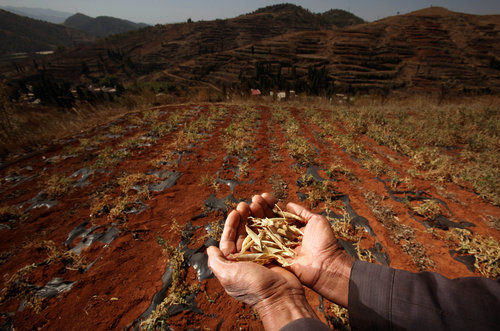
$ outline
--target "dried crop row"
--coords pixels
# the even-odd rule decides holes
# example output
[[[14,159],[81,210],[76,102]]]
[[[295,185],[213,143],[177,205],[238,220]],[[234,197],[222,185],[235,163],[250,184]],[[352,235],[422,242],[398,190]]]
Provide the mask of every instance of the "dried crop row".
[[[214,129],[216,123],[222,121],[228,114],[226,107],[218,107],[214,105],[211,105],[208,110],[208,114],[203,113],[199,117],[188,122],[180,118],[178,122],[176,122],[176,127],[182,127],[173,138],[173,140],[169,146],[160,150],[159,156],[151,161],[151,164],[155,166],[162,165],[169,167],[175,167],[183,154],[191,153],[193,149],[199,147],[200,142],[210,134]]]
[[[297,183],[304,194],[311,210],[327,212],[332,211],[340,211],[344,217],[344,221],[348,221],[349,217],[343,204],[338,199],[343,194],[332,180],[316,178],[308,172],[311,169],[318,169],[324,166],[324,157],[318,151],[313,148],[311,137],[307,137],[308,129],[295,117],[294,112],[301,112],[279,108],[274,114],[275,119],[281,122],[286,141],[286,146],[290,155],[298,164],[293,168],[299,176]],[[338,222],[339,228],[333,230],[339,233],[347,234],[341,238],[348,240],[357,237],[356,243],[360,243],[361,237],[352,233],[360,233],[352,227],[348,230],[346,224],[339,224],[343,222]],[[332,172],[326,171],[327,175],[333,179],[334,175]],[[347,235],[348,231],[351,235]]]
[[[245,178],[248,174],[249,161],[252,157],[254,151],[256,142],[255,137],[255,130],[261,118],[260,111],[256,108],[245,106],[242,111],[236,114],[232,121],[224,131],[223,135],[221,137],[221,141],[228,155],[231,155],[239,158],[240,162],[239,167],[240,172]]]
[[[318,143],[323,148],[329,152],[328,154],[338,156],[325,159],[328,176],[336,176],[340,174],[347,179],[347,192],[352,192],[352,195],[357,197],[368,190],[367,187],[379,187],[371,176],[364,175],[361,177],[352,175],[367,171],[374,175],[383,176],[379,171],[374,172],[374,169],[366,166],[370,161],[374,159],[361,143],[351,137],[349,133],[343,134],[336,126],[334,120],[329,118],[326,114],[316,109],[311,108],[301,113],[305,122],[309,122],[316,126],[316,131]],[[416,260],[415,255],[423,256],[427,258],[427,254],[424,246],[417,241],[413,228],[407,225],[404,229],[411,229],[411,231],[406,231],[405,242],[412,247],[418,247],[418,255],[416,250],[411,251],[404,248],[399,240],[395,241],[415,262]],[[391,238],[399,236],[403,227],[388,227],[384,225]],[[346,160],[345,157],[338,157],[340,149],[355,159],[355,162]],[[414,263],[419,269],[424,270],[428,267],[419,263]],[[377,159],[381,163],[380,168],[389,169],[381,159]],[[373,211],[372,205],[368,204],[373,214],[377,214]],[[388,195],[382,190],[381,195]],[[430,262],[428,266],[433,266]]]
[[[118,136],[123,136],[127,128],[116,123],[126,123],[126,120],[115,121],[106,134],[107,128],[103,127],[82,135],[75,143],[66,146],[58,151],[54,152],[52,156],[44,157],[45,163],[42,159],[42,164],[36,159],[26,161],[32,164],[31,168],[38,167],[30,171],[42,173],[37,180],[37,185],[30,185],[26,183],[12,181],[11,188],[4,186],[3,197],[10,196],[12,192],[19,190],[25,193],[11,201],[11,207],[2,207],[2,221],[12,222],[15,218],[27,234],[31,227],[40,227],[44,229],[45,220],[49,220],[55,202],[38,208],[30,207],[26,202],[36,189],[42,190],[37,196],[40,200],[47,199],[51,201],[59,200],[58,204],[66,205],[70,195],[75,196],[79,194],[86,196],[91,194],[84,185],[77,186],[77,177],[64,175],[73,167],[77,166],[81,168],[82,164],[74,161],[78,159],[85,160],[85,154],[98,151],[106,141],[113,140],[116,145]],[[47,266],[49,263],[34,264],[32,268],[21,268],[24,280],[28,279],[31,273],[35,272],[39,265]],[[79,214],[80,203],[73,203],[68,213]],[[38,235],[21,238],[28,242],[33,241]],[[97,182],[105,179],[104,177],[94,176],[93,180]],[[126,185],[121,177],[117,183],[121,186]],[[18,251],[29,250],[31,246],[25,246]],[[73,254],[68,249],[64,254]],[[7,215],[7,211],[15,211],[9,215]],[[45,239],[44,243],[54,243]],[[113,133],[114,137],[105,136]],[[3,199],[3,206],[8,199]],[[51,245],[50,251],[55,250]],[[86,258],[80,257],[82,262]],[[37,169],[43,165],[42,170]],[[24,223],[29,219],[30,223]],[[136,130],[136,127],[130,129]]]
[[[393,226],[395,223],[391,221],[393,216],[385,218],[380,215],[396,215],[386,202],[382,204],[384,192],[378,195],[373,193],[369,198],[365,195],[369,204],[378,220],[387,228],[397,234],[391,238],[396,238],[395,242],[400,242],[405,252],[410,253],[414,261],[419,269],[424,269],[428,266],[434,266],[433,261],[429,259],[425,250],[424,246],[414,240],[416,230],[429,241],[442,241],[448,246],[455,247],[464,245],[451,239],[464,238],[463,236],[450,236],[445,231],[433,228],[429,229],[425,232],[417,230],[415,222],[409,222],[410,226],[402,224],[397,226]],[[453,218],[459,218],[453,214],[458,213],[461,215],[468,215],[468,208],[449,200],[446,205],[442,200],[436,200],[431,197],[430,199],[412,202],[403,200],[402,204],[407,208],[410,215],[415,214],[430,222],[435,222],[436,218],[444,213],[452,215]],[[398,161],[387,167],[396,171],[387,173],[385,181],[390,184],[390,188],[393,192],[409,190],[410,191],[416,190],[415,185],[427,187],[425,180],[419,179],[412,180],[409,176],[404,177],[403,180],[399,180],[398,176],[404,176],[406,169],[402,167],[401,159],[406,157],[401,156]],[[303,113],[308,115],[310,120],[316,124],[320,129],[319,136],[323,139],[329,139],[327,132],[331,133],[336,131],[332,121],[325,121],[317,120],[326,116],[325,111],[312,110]],[[497,261],[498,249],[488,249],[494,241],[493,237],[476,235],[475,240],[479,245],[483,247],[476,257],[484,260],[486,255],[492,261]],[[487,269],[491,271],[488,275],[493,278],[498,271],[498,263],[493,262],[494,266]],[[413,240],[409,241],[406,239],[402,241],[398,239],[398,233],[403,234],[411,234]],[[484,275],[484,267],[476,265],[476,271]],[[380,213],[379,210],[384,208],[390,210],[390,213]],[[472,254],[472,252],[462,248],[462,253]],[[375,153],[378,148],[370,146],[371,152]],[[485,232],[481,226],[473,231]],[[401,219],[407,218],[406,214],[400,214]],[[452,210],[447,207],[451,206]],[[369,181],[372,179],[365,179]]]
[[[191,238],[186,236],[185,231],[186,223],[189,219],[186,210],[199,209],[202,202],[193,197],[201,198],[201,193],[198,189],[199,185],[198,178],[187,178],[183,182],[182,186],[175,195],[167,193],[158,193],[157,197],[148,203],[152,211],[151,216],[142,217],[133,224],[143,224],[153,230],[154,219],[160,219],[160,224],[165,223],[160,227],[156,228],[157,233],[163,233],[158,240],[162,251],[172,272],[172,282],[166,290],[165,298],[141,324],[141,328],[161,328],[170,323],[169,309],[173,306],[185,304],[188,296],[196,296],[196,301],[207,300],[208,296],[205,291],[203,283],[193,283],[189,275],[183,250],[184,245],[197,245],[207,238],[220,236],[220,228],[215,227],[220,223],[206,221],[206,233],[203,237]],[[200,113],[198,117],[182,123],[181,128],[162,144],[155,147],[160,150],[150,163],[158,171],[178,171],[184,173],[199,173],[201,166],[200,162],[212,164],[214,160],[220,157],[215,157],[213,147],[218,138],[214,132],[219,132],[226,127],[228,115],[235,111],[219,106],[213,105]],[[181,243],[176,246],[177,239],[181,237]],[[212,215],[205,215],[207,219],[212,219]],[[209,166],[203,170],[206,170],[213,167]],[[158,274],[158,269],[153,271]],[[197,204],[198,208],[192,204]]]
[[[92,169],[92,177],[95,181],[100,172],[104,176],[108,176],[105,170],[116,169],[118,165],[129,159],[133,158],[135,153],[144,153],[146,148],[158,143],[158,139],[168,132],[173,132],[184,118],[188,109],[182,109],[167,115],[167,119],[160,119],[160,110],[146,110],[142,115],[138,113],[130,114],[126,117],[107,126],[107,132],[92,130],[96,133],[92,137],[90,132],[85,136],[78,139],[77,143],[65,146],[58,155],[49,158],[52,164],[57,164],[67,159],[80,158],[87,160],[85,166]],[[48,198],[62,197],[66,193],[77,178],[57,172],[43,175],[40,185],[47,186]],[[65,172],[72,167],[64,166]],[[46,172],[51,173],[49,166]],[[137,129],[143,130],[137,134]],[[58,168],[64,167],[60,163]],[[73,169],[72,173],[78,170]]]
[[[310,144],[301,133],[299,124],[293,116],[290,111],[279,106],[273,107],[273,119],[281,124],[281,127],[285,137],[286,143],[286,147],[288,150],[291,157],[301,166],[306,166],[315,164],[316,153]]]
[[[304,133],[303,127],[295,117],[291,109],[286,109],[282,107],[273,107],[273,121],[281,124],[281,130],[284,136],[285,141],[282,147],[287,150],[290,157],[296,162],[293,166],[296,173],[299,177],[297,184],[302,193],[306,196],[310,208],[316,211],[323,210],[332,225],[332,229],[338,238],[351,242],[359,259],[372,262],[373,260],[368,250],[361,248],[360,242],[364,234],[363,230],[358,228],[354,228],[350,222],[349,215],[343,205],[337,200],[339,193],[333,182],[329,180],[319,180],[308,174],[308,169],[320,165],[319,155],[319,151],[315,150],[310,141]],[[342,328],[348,325],[348,314],[346,309],[330,302],[324,302],[320,299],[320,306],[326,320],[333,327]],[[331,210],[339,211],[343,216],[342,220],[328,218]]]
[[[327,112],[323,112],[316,108],[312,107],[307,107],[303,113],[303,115],[311,123],[319,127],[322,131],[317,134],[319,139],[327,139],[330,143],[334,142],[366,169],[374,176],[379,176],[395,172],[390,167],[385,164],[384,159],[374,156],[372,152],[366,149],[355,132],[349,130],[349,127],[342,127],[342,124],[334,114],[334,110]]]
[[[289,154],[288,149],[284,148],[286,140],[285,136],[281,128],[281,122],[276,118],[281,117],[273,115],[275,109],[270,107],[266,108],[267,118],[267,130],[265,134],[267,138],[267,158],[270,163],[269,168],[287,169],[291,169],[293,161]],[[271,185],[271,190],[276,198],[280,201],[288,201],[288,198],[292,198],[295,196],[294,192],[296,180],[296,174],[289,171],[274,171],[268,178],[266,182]]]
[[[374,105],[341,110],[334,112],[337,118],[348,125],[353,132],[367,135],[375,140],[378,144],[386,146],[409,157],[414,165],[413,173],[415,177],[443,182],[450,182],[461,184],[468,181],[480,196],[498,206],[500,202],[500,168],[498,162],[500,147],[500,108],[484,102],[474,102],[464,106],[452,104],[439,106],[418,102],[413,105],[407,106],[396,103],[382,107]]]
[[[98,181],[104,181],[104,188],[93,193],[90,209],[90,216],[94,220],[103,216],[112,220],[126,220],[128,216],[125,211],[140,210],[144,205],[144,201],[151,197],[150,192],[147,187],[161,179],[156,176],[133,170],[135,166],[135,159],[142,159],[141,153],[149,153],[149,150],[161,150],[163,146],[187,119],[189,115],[197,115],[188,108],[181,108],[162,116],[159,109],[146,110],[141,117],[137,114],[127,119],[133,130],[140,126],[146,130],[127,137],[122,137],[122,142],[115,142],[110,146],[102,147],[95,162],[89,167],[98,170],[111,168],[111,172],[102,174],[100,179],[94,178]],[[109,129],[117,132],[116,126]],[[117,154],[122,154],[122,157],[117,157]]]
[[[139,199],[146,199],[150,198],[150,193],[147,189],[147,184],[154,182],[158,179],[151,175],[147,175],[143,172],[129,173],[134,167],[135,163],[128,162],[120,163],[120,169],[116,169],[111,173],[105,173],[100,176],[95,176],[91,181],[95,184],[103,183],[105,188],[109,188],[104,196],[96,195],[94,201],[98,201],[100,204],[91,205],[91,221],[95,224],[99,216],[107,216],[99,222],[109,223],[109,219],[120,222],[121,229],[128,232],[126,223],[127,215],[123,214],[123,210],[133,208]],[[65,196],[68,192],[68,188],[71,187],[67,182],[53,176],[47,182],[48,188],[47,192],[52,197],[58,197],[63,205],[65,201]],[[184,115],[188,114],[186,110],[181,110],[174,113],[178,119],[174,121],[170,120],[169,131],[173,131],[180,123],[189,119]],[[153,143],[160,144],[162,141],[158,138],[150,140],[151,145],[135,146],[134,148],[141,151],[136,157],[144,159],[140,154],[150,147],[154,148],[157,147]],[[209,122],[205,120],[197,120],[195,127],[201,128],[203,125],[203,130],[208,130],[206,124],[212,124],[221,113],[217,113],[212,115]],[[27,281],[32,273],[36,271],[38,264],[32,268],[26,269],[21,268],[20,272],[13,274],[22,276],[22,279]],[[70,163],[70,167],[74,165],[73,158],[59,160],[56,164],[58,169],[63,169],[68,168],[67,163]],[[160,126],[168,122],[159,119],[158,112],[153,117],[151,128]],[[85,196],[93,194],[91,192],[85,193],[89,189],[83,188],[74,193],[79,193]],[[118,130],[116,124],[110,128],[115,134],[125,131],[125,128]],[[137,118],[142,121],[149,122],[150,116],[147,111],[143,119]],[[33,217],[32,222],[41,223],[36,213]],[[113,144],[118,145],[119,143],[115,136]],[[80,214],[73,206],[72,212]],[[94,148],[98,151],[100,146],[96,144]],[[81,261],[87,260],[83,255]],[[40,264],[47,266],[47,263]],[[144,136],[143,132],[139,135]],[[85,153],[82,149],[81,153]]]
[[[153,140],[150,147],[158,151],[158,156],[153,158],[149,162],[155,173],[159,173],[161,177],[139,173],[130,173],[130,167],[124,164],[125,173],[118,178],[119,193],[114,190],[109,191],[102,195],[98,196],[91,208],[91,217],[99,217],[103,212],[113,219],[126,219],[124,211],[139,207],[146,200],[150,199],[151,193],[148,188],[148,184],[152,184],[161,179],[166,180],[170,176],[175,175],[175,171],[179,166],[183,154],[192,153],[195,148],[199,148],[202,142],[214,128],[216,122],[227,116],[226,108],[210,107],[208,115],[199,111],[194,114],[190,114],[186,111],[178,111],[171,114],[166,121],[159,121],[157,112],[152,116],[151,129],[158,138]],[[160,140],[167,132],[171,133],[170,139]],[[187,118],[187,115],[200,115],[196,118]]]
[[[221,126],[217,128],[221,135],[214,135],[211,139],[211,144],[222,145],[227,154],[223,157],[222,166],[217,172],[216,178],[212,177],[207,174],[201,184],[209,187],[215,197],[220,191],[219,184],[228,184],[231,188],[230,197],[219,199],[226,204],[222,208],[226,211],[236,206],[233,193],[234,186],[244,184],[239,181],[244,177],[250,176],[249,163],[254,157],[256,131],[259,129],[260,111],[251,107],[244,106],[231,109],[231,120],[226,122]],[[172,320],[169,311],[174,305],[185,303],[185,298],[190,295],[194,295],[198,298],[205,296],[209,298],[207,293],[203,289],[204,284],[198,283],[194,284],[189,281],[186,270],[182,269],[185,258],[180,246],[174,247],[170,241],[163,240],[162,245],[173,275],[173,280],[167,291],[167,296],[153,312],[150,317],[141,324],[145,329],[158,328],[176,322],[176,319]],[[221,222],[217,221],[219,209],[204,209],[204,219],[214,219],[213,223],[206,220],[205,227],[207,232],[203,237],[189,239],[185,236],[182,228],[174,222],[171,231],[179,234],[185,244],[190,246],[199,241],[208,238],[219,241],[222,230]],[[228,115],[225,110],[217,114]],[[212,112],[214,119],[218,117],[216,112]],[[204,147],[204,149],[213,149],[212,145]],[[235,168],[232,160],[238,161]],[[216,164],[214,159],[210,164]]]

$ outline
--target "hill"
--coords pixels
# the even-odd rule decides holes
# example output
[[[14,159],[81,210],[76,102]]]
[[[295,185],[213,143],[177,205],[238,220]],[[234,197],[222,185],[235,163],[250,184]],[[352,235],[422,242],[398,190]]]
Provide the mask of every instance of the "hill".
[[[136,23],[129,21],[112,17],[105,16],[101,16],[94,18],[78,13],[64,20],[65,26],[86,32],[86,33],[100,37],[105,37],[114,34],[118,34],[140,29],[149,25],[141,23]]]
[[[393,90],[467,94],[500,93],[500,15],[482,16],[462,14],[435,7],[363,24],[351,14],[335,10],[320,14],[314,14],[298,6],[290,5],[275,5],[230,19],[161,25],[102,40],[93,46],[76,49],[66,54],[50,58],[44,65],[45,73],[74,81],[88,80],[97,81],[111,74],[124,82],[133,80],[170,82],[178,87],[187,88],[208,87],[215,91],[247,92],[251,88],[258,88],[265,92],[272,90],[288,90],[315,95],[363,92],[386,94]],[[31,72],[28,65],[24,72]]]
[[[4,55],[17,52],[31,52],[53,50],[60,46],[66,47],[81,44],[88,43],[96,39],[82,32],[59,25],[33,19],[15,14],[4,10],[0,10],[0,54]]]
[[[308,23],[315,27],[330,27],[334,26],[339,27],[344,27],[364,23],[364,20],[346,11],[338,9],[333,9],[323,13],[317,14],[311,12],[299,6],[291,4],[280,4],[268,6],[257,10],[252,14],[261,14],[265,13],[272,14],[277,14],[285,20],[289,22],[297,22]]]
[[[72,15],[72,13],[53,10],[49,9],[41,8],[15,7],[11,6],[0,6],[0,8],[11,12],[21,16],[26,16],[34,19],[41,20],[56,24],[62,24],[66,19]]]
[[[329,23],[338,27],[344,27],[351,26],[364,23],[364,20],[358,17],[353,14],[343,10],[337,9],[333,9],[328,11],[321,14],[320,15],[321,18],[328,23]]]

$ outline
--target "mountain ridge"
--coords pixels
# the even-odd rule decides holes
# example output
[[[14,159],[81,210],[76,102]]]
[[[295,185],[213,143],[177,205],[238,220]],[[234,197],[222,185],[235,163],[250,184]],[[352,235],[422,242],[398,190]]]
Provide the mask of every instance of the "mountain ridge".
[[[451,90],[462,93],[500,93],[500,44],[500,16],[470,15],[434,8],[340,28],[332,22],[326,24],[311,13],[298,6],[274,6],[230,19],[159,25],[126,34],[109,37],[93,45],[79,48],[65,54],[48,58],[43,71],[60,78],[83,82],[98,81],[109,74],[124,82],[132,80],[149,81],[167,81],[181,88],[189,89],[204,86],[214,86],[216,90],[249,91],[252,87],[265,91],[294,89],[297,93],[320,94],[367,92],[384,93],[396,90],[427,91]],[[332,16],[339,12],[331,11]],[[81,71],[84,62],[85,72]]]
[[[65,19],[73,15],[72,13],[43,8],[20,7],[8,6],[0,6],[0,8],[18,15],[28,17],[34,19],[46,21],[50,23],[59,24],[63,23]]]
[[[59,25],[18,15],[11,12],[0,9],[0,54],[4,55],[17,52],[32,52],[54,50],[58,47],[70,47],[79,44],[83,44],[95,41],[95,37],[89,36],[83,32]]]
[[[126,20],[108,16],[99,16],[94,18],[81,13],[77,13],[64,21],[63,25],[69,27],[100,37],[105,37],[110,35],[124,33],[149,26],[144,23],[136,23]]]

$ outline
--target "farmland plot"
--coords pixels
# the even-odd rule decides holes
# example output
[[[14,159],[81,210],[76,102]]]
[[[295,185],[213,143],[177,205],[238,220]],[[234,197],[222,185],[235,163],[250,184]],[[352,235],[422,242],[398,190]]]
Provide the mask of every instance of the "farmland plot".
[[[166,106],[132,114],[56,144],[51,150],[13,163],[1,169],[0,268],[4,283],[0,295],[1,324],[20,329],[33,328],[68,329],[156,328],[263,329],[253,310],[227,296],[208,268],[205,248],[219,241],[226,214],[241,201],[249,201],[254,194],[271,191],[281,202],[299,202],[328,219],[342,247],[351,255],[362,260],[412,271],[437,271],[448,277],[477,276],[496,278],[500,275],[500,215],[498,153],[500,148],[498,107],[439,109],[417,112],[413,109],[346,107],[247,106],[219,104]],[[306,291],[308,298],[322,320],[338,329],[348,324],[348,311]]]

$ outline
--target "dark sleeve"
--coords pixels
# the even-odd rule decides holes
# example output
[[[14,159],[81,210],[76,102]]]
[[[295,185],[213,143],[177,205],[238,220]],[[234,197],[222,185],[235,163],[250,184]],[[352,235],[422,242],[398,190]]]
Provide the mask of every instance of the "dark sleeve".
[[[348,306],[352,330],[500,330],[500,279],[496,281],[478,277],[459,278],[451,280],[436,273],[426,272],[414,273],[360,261],[356,261],[353,266],[350,280]]]
[[[320,321],[316,319],[310,318],[303,318],[292,321],[280,329],[280,331],[300,331],[304,330],[325,331],[331,331],[330,328]]]

